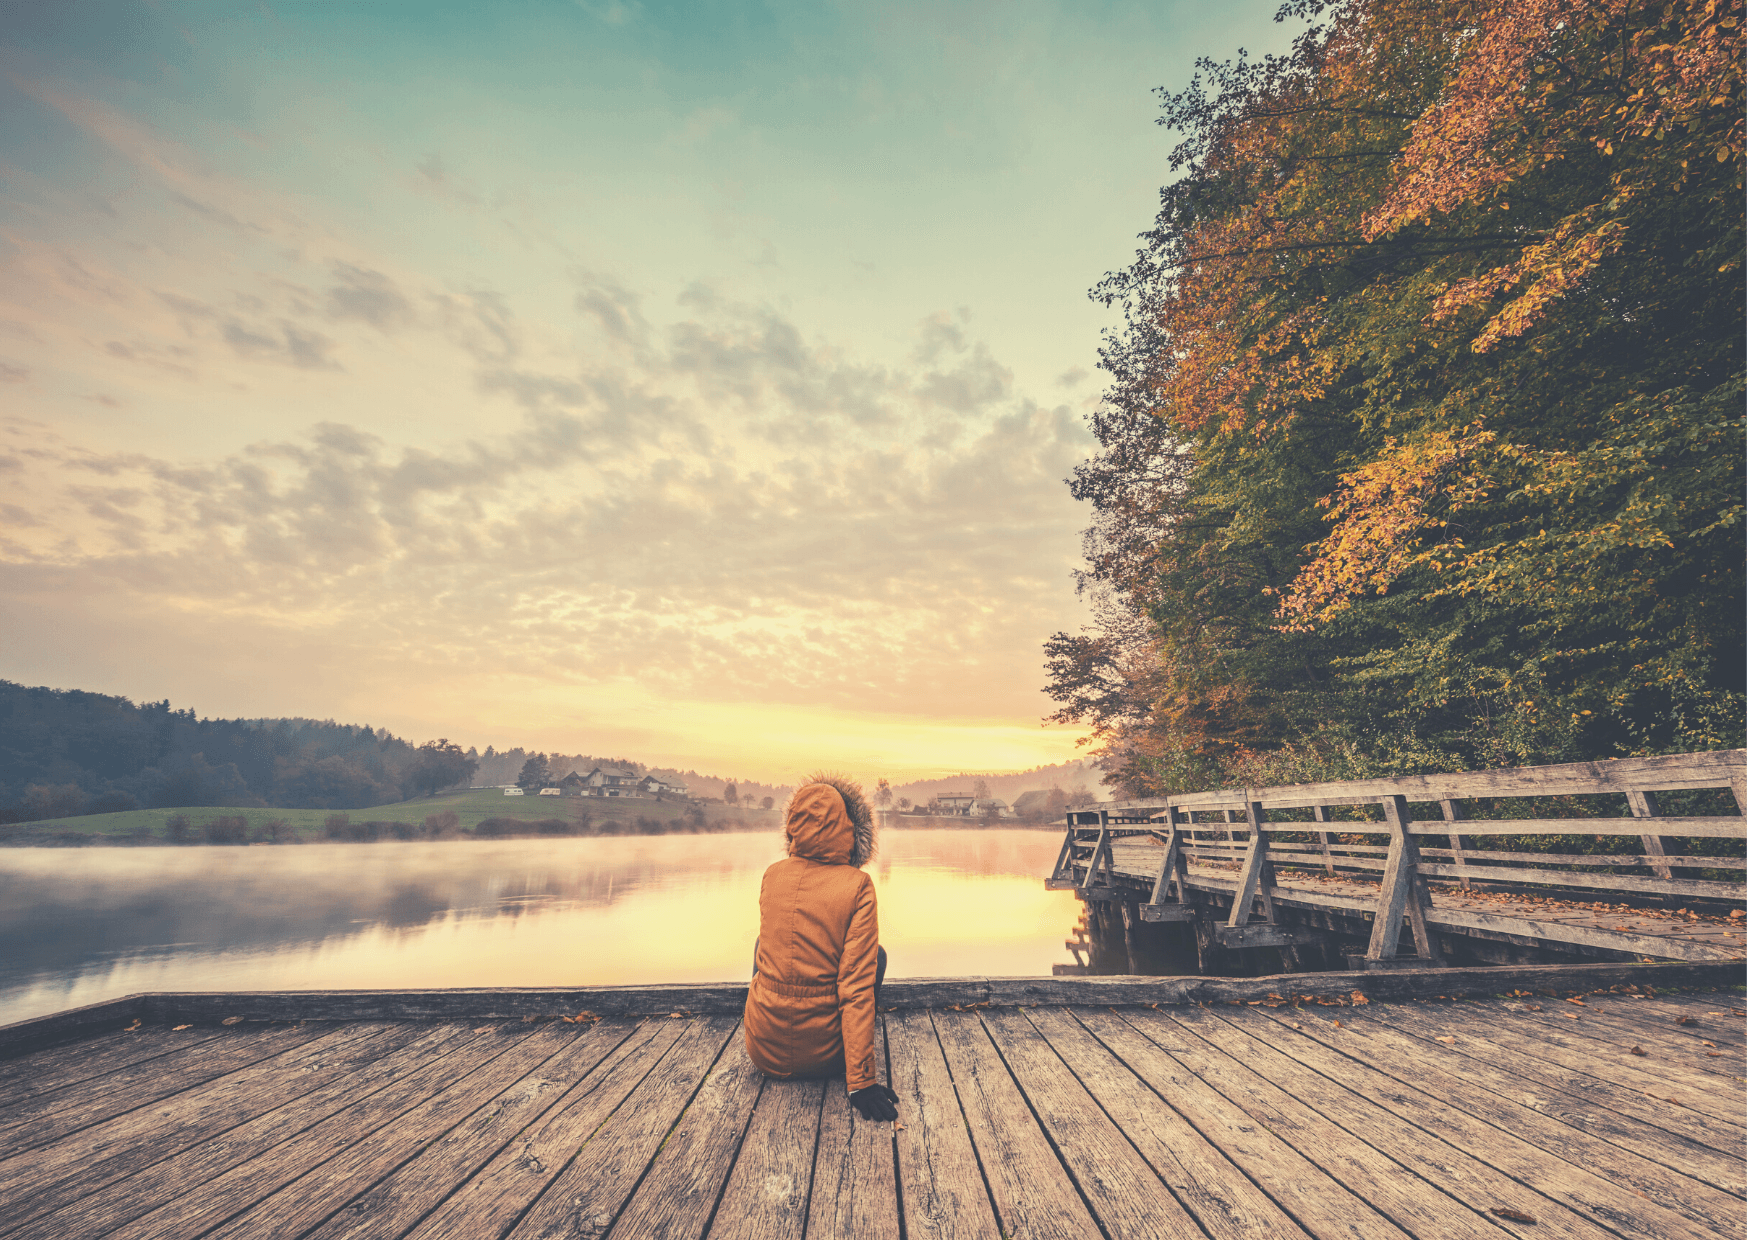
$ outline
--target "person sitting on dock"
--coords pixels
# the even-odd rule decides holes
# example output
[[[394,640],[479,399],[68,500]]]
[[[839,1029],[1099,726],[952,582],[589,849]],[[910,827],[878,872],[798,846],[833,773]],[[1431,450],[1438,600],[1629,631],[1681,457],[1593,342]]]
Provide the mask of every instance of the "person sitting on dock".
[[[760,889],[760,930],[744,1019],[747,1053],[764,1074],[781,1079],[844,1075],[852,1104],[864,1120],[896,1120],[896,1093],[877,1081],[874,1030],[879,990],[886,968],[886,952],[879,946],[876,898],[872,880],[859,868],[872,857],[876,841],[873,814],[857,784],[840,776],[819,774],[797,789],[785,810],[788,857],[767,868]]]

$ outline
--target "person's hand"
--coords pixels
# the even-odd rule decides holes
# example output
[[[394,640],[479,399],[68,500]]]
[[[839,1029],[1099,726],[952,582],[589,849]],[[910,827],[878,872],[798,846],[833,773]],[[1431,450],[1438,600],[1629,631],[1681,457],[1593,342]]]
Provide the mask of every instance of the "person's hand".
[[[849,1101],[863,1119],[871,1121],[892,1121],[897,1119],[898,1113],[896,1106],[897,1094],[888,1087],[878,1083],[849,1094]]]

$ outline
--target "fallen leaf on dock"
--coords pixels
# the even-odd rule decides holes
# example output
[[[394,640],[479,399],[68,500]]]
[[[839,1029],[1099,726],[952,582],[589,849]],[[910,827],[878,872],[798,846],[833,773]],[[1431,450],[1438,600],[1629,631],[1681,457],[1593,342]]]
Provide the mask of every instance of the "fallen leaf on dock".
[[[561,1017],[560,1019],[568,1023],[579,1024],[598,1022],[602,1018],[591,1011],[585,1010],[572,1017]]]
[[[1570,1019],[1577,1020],[1581,1019],[1578,1014],[1572,1013],[1559,1013],[1563,1016]]]
[[[1453,1036],[1441,1036],[1434,1039],[1437,1040],[1435,1041],[1448,1045],[1454,1045],[1456,1040]]]
[[[184,1024],[173,1027],[173,1031],[182,1031],[191,1028],[192,1026],[188,1024]]]
[[[132,1024],[126,1027],[123,1031],[130,1032],[140,1031],[141,1027],[141,1020],[136,1017]]]
[[[1338,1019],[1332,1020],[1332,1025],[1338,1028],[1343,1027],[1342,1022]]]
[[[1353,1005],[1358,1006],[1366,1005],[1370,1003],[1369,998],[1360,991],[1356,990],[1351,993],[1351,1001]]]
[[[1586,1006],[1584,1000],[1578,997],[1569,997],[1564,1001],[1581,1006]]]
[[[1709,1047],[1716,1048],[1716,1043],[1709,1041],[1702,1041],[1702,1045]]]
[[[1297,1022],[1293,1022],[1291,1027],[1295,1029],[1302,1030],[1303,1028],[1303,1024]]]
[[[1715,1051],[1705,1052],[1706,1057],[1722,1057],[1723,1052]]]
[[[1684,1026],[1691,1025],[1698,1023],[1692,1016],[1681,1015],[1674,1018],[1674,1023]]]
[[[1636,1045],[1630,1048],[1629,1053],[1641,1057],[1647,1056],[1648,1053],[1638,1046]]]
[[[235,1015],[224,1018],[220,1023],[225,1026],[233,1026],[242,1022],[244,1018],[239,1015]]]
[[[1493,1207],[1489,1212],[1496,1216],[1513,1221],[1533,1224],[1537,1221],[1532,1215],[1507,1207]]]

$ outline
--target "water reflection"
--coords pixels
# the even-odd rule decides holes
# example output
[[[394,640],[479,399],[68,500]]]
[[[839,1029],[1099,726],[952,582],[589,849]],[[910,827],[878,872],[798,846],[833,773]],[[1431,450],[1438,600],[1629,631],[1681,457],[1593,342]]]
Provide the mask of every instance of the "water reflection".
[[[750,966],[759,875],[780,853],[773,834],[234,848],[0,849],[0,1024],[136,991],[573,985],[716,981],[743,977]],[[1082,911],[1072,893],[1041,890],[1060,841],[1051,831],[888,831],[873,865],[892,976],[1047,975],[1071,958],[1063,945]]]

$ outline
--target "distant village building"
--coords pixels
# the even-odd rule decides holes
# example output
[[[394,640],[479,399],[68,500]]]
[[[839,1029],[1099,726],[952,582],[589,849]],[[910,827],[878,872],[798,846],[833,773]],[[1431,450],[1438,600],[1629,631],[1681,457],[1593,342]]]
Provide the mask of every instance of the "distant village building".
[[[546,787],[539,790],[538,796],[552,796],[557,797],[563,795],[563,789],[559,787]]]
[[[1013,817],[1013,812],[1006,801],[995,798],[979,798],[969,795],[950,795],[933,798],[933,813],[942,816],[987,817]]]
[[[612,797],[637,796],[637,784],[639,777],[635,771],[628,768],[612,766],[598,766],[583,778],[584,795]]]
[[[686,785],[662,780],[652,774],[643,777],[636,787],[645,796],[661,797],[665,796],[683,799],[688,798],[689,790]]]

